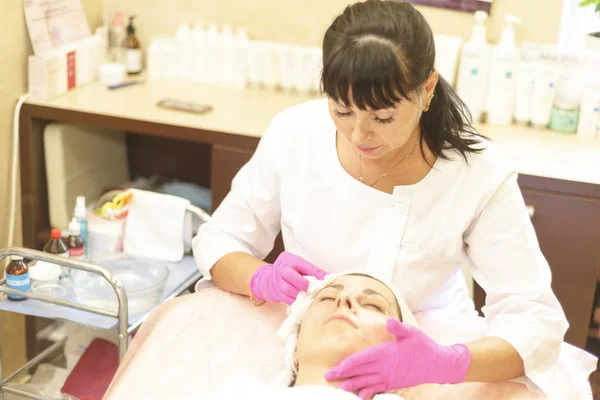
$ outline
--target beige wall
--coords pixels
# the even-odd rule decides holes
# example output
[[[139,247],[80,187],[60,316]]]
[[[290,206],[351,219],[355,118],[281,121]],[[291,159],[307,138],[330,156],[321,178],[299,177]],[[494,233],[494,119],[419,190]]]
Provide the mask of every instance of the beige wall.
[[[8,190],[10,179],[10,161],[12,145],[12,113],[18,97],[27,91],[27,58],[32,52],[23,15],[23,0],[0,0],[4,34],[0,36],[0,209],[0,244],[0,248],[6,248],[8,237],[8,209],[9,203]],[[16,314],[0,312],[0,342],[2,346],[2,358],[5,377],[18,366],[23,363],[25,355],[24,318]],[[100,24],[103,6],[102,0],[82,0],[90,25],[94,27]],[[18,245],[20,242],[20,228],[15,237]]]
[[[139,16],[137,23],[139,37],[145,46],[155,34],[173,34],[181,23],[190,22],[229,24],[236,26],[246,26],[253,38],[315,45],[319,45],[325,30],[332,20],[351,0],[179,0],[105,0],[105,11],[112,12],[118,10]],[[489,27],[489,41],[498,42],[504,23],[504,18],[507,13],[516,14],[523,22],[523,26],[518,29],[518,39],[538,42],[545,44],[557,42],[563,0],[494,0]],[[472,14],[428,7],[419,7],[431,25],[435,33],[460,36],[466,39],[470,36],[473,18]]]

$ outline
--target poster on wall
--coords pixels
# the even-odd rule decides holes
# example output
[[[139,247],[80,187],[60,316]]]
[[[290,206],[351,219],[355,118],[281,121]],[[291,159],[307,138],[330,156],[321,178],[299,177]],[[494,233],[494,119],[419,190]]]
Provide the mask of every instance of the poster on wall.
[[[66,44],[72,43],[87,37],[91,34],[89,25],[84,13],[80,0],[24,0],[24,12],[27,26],[34,53],[38,55]]]

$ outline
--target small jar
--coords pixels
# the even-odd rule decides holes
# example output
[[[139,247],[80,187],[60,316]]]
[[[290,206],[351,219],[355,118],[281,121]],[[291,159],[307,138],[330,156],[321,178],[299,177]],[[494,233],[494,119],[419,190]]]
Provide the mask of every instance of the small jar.
[[[554,106],[552,112],[550,124],[550,129],[561,132],[570,133],[575,133],[577,130],[580,109],[579,104],[570,102],[557,102]]]

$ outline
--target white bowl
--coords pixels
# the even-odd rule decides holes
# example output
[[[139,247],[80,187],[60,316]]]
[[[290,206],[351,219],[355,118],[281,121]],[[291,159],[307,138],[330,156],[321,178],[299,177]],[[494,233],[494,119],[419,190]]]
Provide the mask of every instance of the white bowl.
[[[41,282],[49,284],[57,284],[61,275],[61,267],[55,264],[47,262],[41,261],[37,261],[35,265],[31,266],[29,269],[29,275],[32,282]]]

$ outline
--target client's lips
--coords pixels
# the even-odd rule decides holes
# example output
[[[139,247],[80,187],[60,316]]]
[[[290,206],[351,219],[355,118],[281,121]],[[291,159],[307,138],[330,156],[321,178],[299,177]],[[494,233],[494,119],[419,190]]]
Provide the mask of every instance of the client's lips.
[[[372,152],[381,146],[371,147],[363,147],[357,146],[360,151],[364,153],[368,153]]]
[[[334,320],[339,320],[344,321],[348,323],[357,330],[358,327],[355,321],[350,318],[349,316],[342,314],[334,314],[325,321],[325,325],[326,324]]]

